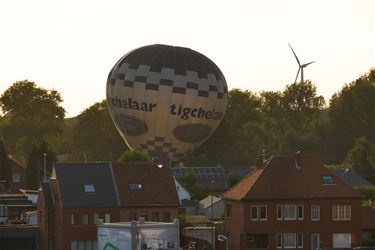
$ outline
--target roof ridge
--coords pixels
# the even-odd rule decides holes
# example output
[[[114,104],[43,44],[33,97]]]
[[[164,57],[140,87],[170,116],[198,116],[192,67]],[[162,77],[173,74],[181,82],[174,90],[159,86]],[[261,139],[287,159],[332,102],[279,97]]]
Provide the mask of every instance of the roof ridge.
[[[256,167],[243,178],[233,186],[226,191],[222,196],[225,197],[225,194],[228,193],[234,189],[238,186],[240,185],[249,177],[257,171],[261,171],[259,175],[256,178],[255,176],[254,184],[255,184],[258,179],[263,173],[266,168],[267,168],[269,163],[273,160],[274,156],[272,156],[264,165],[262,168],[258,168]],[[251,189],[251,188],[255,185],[251,185],[247,190],[243,196],[240,198],[242,199],[249,193]]]
[[[253,189],[256,184],[257,184],[257,180],[262,176],[267,169],[269,169],[269,167],[270,163],[274,160],[274,156],[272,156],[265,164],[264,162],[264,166],[259,170],[262,170],[258,176],[256,177],[255,178],[254,183],[251,187],[242,198],[246,197]]]

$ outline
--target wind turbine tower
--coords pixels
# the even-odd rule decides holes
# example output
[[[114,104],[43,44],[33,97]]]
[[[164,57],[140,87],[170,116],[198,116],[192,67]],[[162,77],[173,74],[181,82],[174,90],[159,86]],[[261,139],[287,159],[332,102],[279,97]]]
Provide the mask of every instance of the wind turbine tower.
[[[288,43],[294,55],[299,66],[299,68],[294,82],[296,83],[299,73],[301,72],[301,82],[304,82],[304,68],[311,64],[315,62],[316,61],[314,61],[307,63],[301,65],[301,64],[295,52],[290,44]]]

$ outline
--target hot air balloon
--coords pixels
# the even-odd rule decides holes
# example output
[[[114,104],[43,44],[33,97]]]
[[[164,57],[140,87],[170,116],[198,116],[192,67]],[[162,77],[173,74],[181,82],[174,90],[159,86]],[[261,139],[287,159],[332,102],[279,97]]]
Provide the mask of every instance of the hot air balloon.
[[[107,104],[113,121],[116,127],[129,147],[138,149],[146,153],[151,157],[160,159],[163,163],[176,162],[197,148],[212,134],[223,118],[227,107],[227,86],[225,78],[219,68],[207,57],[200,53],[188,48],[165,45],[151,45],[142,47],[129,52],[118,61],[109,73],[106,89]]]

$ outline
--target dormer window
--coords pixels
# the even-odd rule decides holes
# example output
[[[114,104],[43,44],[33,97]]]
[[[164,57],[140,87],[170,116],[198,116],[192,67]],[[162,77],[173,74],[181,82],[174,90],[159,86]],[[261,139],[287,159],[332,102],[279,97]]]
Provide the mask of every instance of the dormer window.
[[[334,176],[330,176],[326,175],[328,176],[324,176],[320,177],[322,178],[322,184],[325,185],[334,185],[335,183],[333,177]]]
[[[85,184],[84,187],[84,192],[87,193],[92,193],[96,192],[95,187],[93,184]]]
[[[130,183],[128,187],[130,191],[142,191],[143,188],[142,184],[136,183]]]

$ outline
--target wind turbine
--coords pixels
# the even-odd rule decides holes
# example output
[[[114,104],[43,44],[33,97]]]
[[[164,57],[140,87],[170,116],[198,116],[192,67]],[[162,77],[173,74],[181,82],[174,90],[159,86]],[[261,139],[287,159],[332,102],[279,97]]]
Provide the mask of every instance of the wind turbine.
[[[299,60],[291,45],[288,43],[296,59],[299,66],[299,67],[295,80],[296,83],[299,74],[301,71],[301,81],[303,84],[304,80],[304,74],[303,72],[304,68],[311,64],[315,62],[316,61],[312,61],[308,63],[304,64],[301,65]]]

